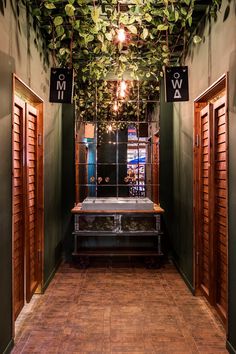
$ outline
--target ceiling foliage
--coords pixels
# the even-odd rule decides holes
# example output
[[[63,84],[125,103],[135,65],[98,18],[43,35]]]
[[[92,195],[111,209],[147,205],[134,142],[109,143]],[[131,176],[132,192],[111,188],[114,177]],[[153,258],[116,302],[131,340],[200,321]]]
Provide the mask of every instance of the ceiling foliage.
[[[88,85],[95,81],[111,78],[118,80],[127,77],[131,80],[155,80],[157,83],[162,75],[163,66],[179,64],[191,37],[196,43],[201,40],[198,36],[191,36],[192,30],[196,25],[194,22],[195,12],[200,3],[204,5],[204,12],[209,5],[211,12],[215,14],[222,0],[197,1],[191,0],[21,0],[27,7],[32,15],[34,28],[40,31],[46,39],[48,48],[52,51],[53,66],[73,67],[75,73],[76,95],[88,92]],[[125,41],[118,39],[120,29],[125,33]]]

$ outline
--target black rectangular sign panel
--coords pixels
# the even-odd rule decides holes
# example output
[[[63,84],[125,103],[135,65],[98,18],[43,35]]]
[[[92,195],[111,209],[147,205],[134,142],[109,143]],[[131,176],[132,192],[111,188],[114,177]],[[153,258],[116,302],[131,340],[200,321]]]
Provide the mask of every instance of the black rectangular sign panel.
[[[188,74],[188,67],[186,66],[180,66],[176,67],[166,67],[165,70],[165,84],[166,102],[170,102],[187,101],[189,100],[189,95]]]
[[[51,102],[58,103],[72,103],[73,97],[73,69],[59,68],[51,68],[50,87],[50,97],[49,101]]]

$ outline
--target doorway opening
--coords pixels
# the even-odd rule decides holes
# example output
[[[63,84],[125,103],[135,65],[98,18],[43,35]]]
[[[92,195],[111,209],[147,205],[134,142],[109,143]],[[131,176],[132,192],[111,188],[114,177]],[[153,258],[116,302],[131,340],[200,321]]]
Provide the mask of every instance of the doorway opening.
[[[227,77],[225,74],[214,84],[195,100],[195,111],[194,134],[195,138],[194,151],[194,220],[195,242],[195,287],[197,292],[201,292],[218,313],[226,327],[227,321],[228,293],[228,180],[228,125],[227,102]]]
[[[15,75],[13,75],[13,103],[12,126],[12,244],[13,262],[12,266],[13,272],[13,325],[25,304],[29,303],[34,293],[42,291],[43,275],[43,245],[44,239],[43,180],[43,100],[36,94]]]

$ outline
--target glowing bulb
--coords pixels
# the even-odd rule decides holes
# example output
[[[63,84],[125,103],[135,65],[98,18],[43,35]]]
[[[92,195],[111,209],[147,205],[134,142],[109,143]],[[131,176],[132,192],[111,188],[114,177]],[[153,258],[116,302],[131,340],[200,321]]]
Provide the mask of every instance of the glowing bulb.
[[[124,90],[121,90],[120,93],[120,97],[123,98],[124,98],[126,94]]]
[[[108,127],[108,132],[111,132],[112,130],[112,126],[110,124]]]
[[[118,104],[116,100],[113,107],[113,109],[116,113],[118,110]]]
[[[126,34],[124,29],[122,28],[118,30],[118,41],[120,42],[124,42],[126,39]]]
[[[120,85],[121,91],[125,91],[127,87],[127,85],[125,81],[121,81]]]
[[[126,95],[127,84],[126,83],[123,79],[120,83],[120,89],[119,96],[122,98],[124,98]]]

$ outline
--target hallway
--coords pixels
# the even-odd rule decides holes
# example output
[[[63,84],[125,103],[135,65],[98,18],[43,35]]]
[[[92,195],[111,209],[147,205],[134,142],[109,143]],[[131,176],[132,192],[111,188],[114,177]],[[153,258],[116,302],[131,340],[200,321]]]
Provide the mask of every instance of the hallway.
[[[17,333],[12,354],[41,353],[71,353],[98,354],[102,353],[131,354],[170,354],[177,353],[181,354],[200,353],[204,354],[227,353],[225,346],[225,334],[220,323],[210,310],[203,297],[196,297],[192,295],[173,265],[169,264],[160,269],[146,269],[143,264],[119,260],[102,261],[98,259],[93,261],[88,269],[79,269],[68,264],[62,264],[44,295],[35,295],[32,301],[20,315],[17,324]]]

